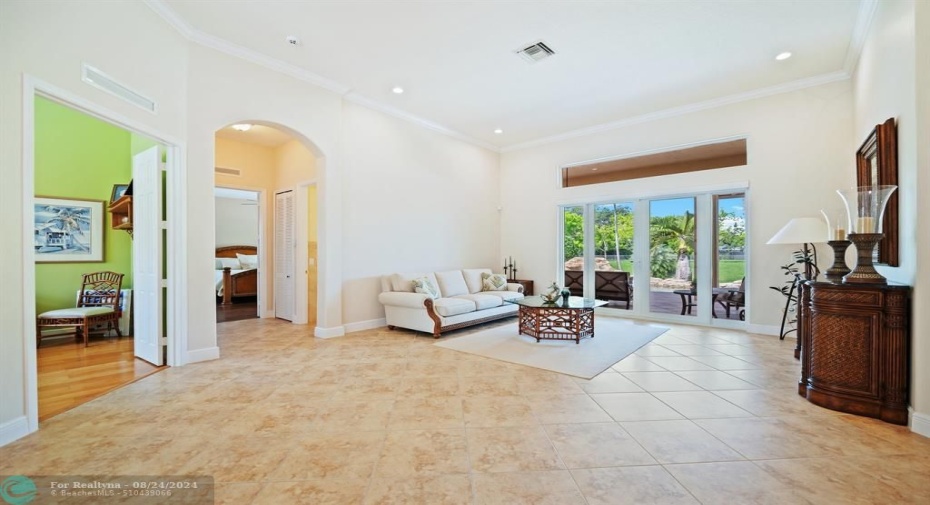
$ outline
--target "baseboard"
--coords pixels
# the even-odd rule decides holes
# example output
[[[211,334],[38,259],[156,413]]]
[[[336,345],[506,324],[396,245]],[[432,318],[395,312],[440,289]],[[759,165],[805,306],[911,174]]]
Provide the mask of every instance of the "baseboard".
[[[746,327],[746,331],[750,333],[775,336],[779,336],[780,327],[773,325],[747,324]]]
[[[910,427],[911,431],[920,435],[930,438],[930,415],[919,413],[910,408]]]
[[[4,423],[0,427],[0,446],[3,446],[27,435],[30,434],[27,417],[25,416],[20,416]]]
[[[195,350],[186,352],[185,355],[184,364],[187,364],[205,361],[215,360],[220,358],[220,348],[215,346],[214,347]]]
[[[314,336],[318,338],[329,338],[340,337],[345,335],[345,327],[342,326],[327,328],[317,326],[314,330]]]
[[[376,319],[345,324],[344,329],[345,333],[349,333],[384,327],[387,325],[385,317],[384,318]]]

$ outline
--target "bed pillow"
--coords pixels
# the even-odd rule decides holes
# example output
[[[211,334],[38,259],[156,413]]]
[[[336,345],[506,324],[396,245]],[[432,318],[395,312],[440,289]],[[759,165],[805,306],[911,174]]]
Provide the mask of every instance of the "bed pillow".
[[[237,257],[242,269],[254,269],[258,268],[258,255],[246,255],[237,253]]]
[[[412,280],[415,292],[425,294],[434,300],[439,298],[440,296],[439,292],[437,288],[428,277],[421,277]]]
[[[216,266],[216,270],[221,270],[226,267],[228,267],[234,270],[238,270],[241,269],[240,262],[238,258],[215,258]]]
[[[506,291],[507,287],[507,278],[502,274],[482,273],[482,291]]]

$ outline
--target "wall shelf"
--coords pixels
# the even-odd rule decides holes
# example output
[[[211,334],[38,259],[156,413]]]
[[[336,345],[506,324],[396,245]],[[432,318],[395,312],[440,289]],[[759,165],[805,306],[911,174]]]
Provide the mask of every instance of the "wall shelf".
[[[111,228],[119,230],[125,230],[131,233],[133,228],[132,199],[132,195],[125,195],[111,203],[108,209],[111,214]]]

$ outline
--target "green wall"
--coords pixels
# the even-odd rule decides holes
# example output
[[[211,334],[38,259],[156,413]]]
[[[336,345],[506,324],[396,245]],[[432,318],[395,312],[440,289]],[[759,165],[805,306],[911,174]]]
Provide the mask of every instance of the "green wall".
[[[114,184],[127,184],[131,179],[131,137],[129,132],[38,96],[35,100],[35,194],[39,196],[83,199],[103,201],[107,204]],[[58,308],[74,307],[75,293],[80,287],[82,274],[102,270],[110,270],[125,274],[123,281],[124,288],[132,287],[131,238],[125,231],[112,230],[109,225],[109,212],[104,213],[104,263],[36,263],[36,313]]]

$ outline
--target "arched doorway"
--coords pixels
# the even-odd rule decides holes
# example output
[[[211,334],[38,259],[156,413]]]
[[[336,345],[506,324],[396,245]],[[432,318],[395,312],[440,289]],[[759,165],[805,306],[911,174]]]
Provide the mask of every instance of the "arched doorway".
[[[215,273],[217,283],[218,321],[223,320],[224,308],[235,308],[239,299],[248,301],[250,296],[255,297],[257,306],[256,316],[284,319],[297,324],[316,324],[319,307],[317,303],[319,257],[317,178],[323,162],[316,146],[302,135],[279,124],[263,121],[242,120],[216,130],[215,137],[214,180],[216,187],[254,192],[257,196],[254,204],[258,212],[242,212],[243,208],[225,207],[230,211],[222,211],[221,200],[215,199],[217,269],[222,261],[228,264],[235,263],[237,259],[254,261],[252,265],[239,264],[235,272]],[[227,214],[254,215],[255,223],[225,222],[233,217]],[[250,227],[255,230],[253,243],[231,232]],[[241,206],[249,206],[250,202],[240,202]],[[248,282],[249,275],[257,280]]]

